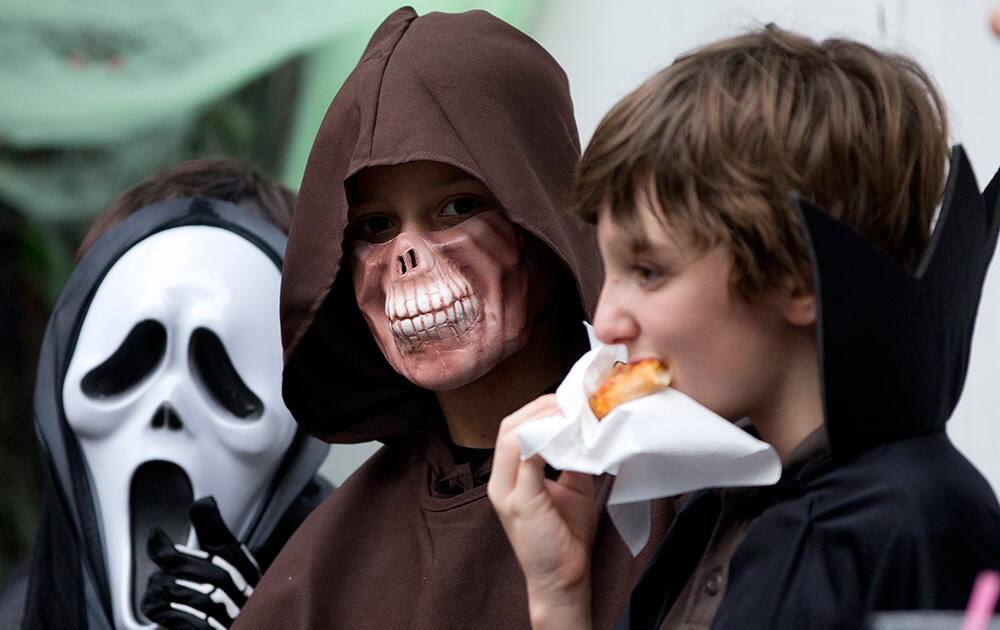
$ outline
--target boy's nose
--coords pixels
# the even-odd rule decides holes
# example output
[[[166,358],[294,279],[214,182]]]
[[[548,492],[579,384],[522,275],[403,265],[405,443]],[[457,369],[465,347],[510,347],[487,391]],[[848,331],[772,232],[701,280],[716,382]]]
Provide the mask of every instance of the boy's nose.
[[[394,270],[394,276],[399,279],[416,277],[424,274],[435,267],[435,256],[423,238],[414,233],[402,233],[396,237],[391,255],[391,263]]]
[[[600,295],[593,323],[595,335],[604,344],[626,344],[637,337],[639,330],[636,320],[620,304],[615,301],[615,296],[605,285]]]

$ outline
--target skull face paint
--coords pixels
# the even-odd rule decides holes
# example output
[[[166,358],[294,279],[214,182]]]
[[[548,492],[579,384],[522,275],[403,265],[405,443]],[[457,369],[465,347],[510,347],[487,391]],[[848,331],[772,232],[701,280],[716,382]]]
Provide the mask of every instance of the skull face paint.
[[[474,381],[526,344],[530,331],[528,289],[530,266],[525,255],[524,238],[501,212],[488,209],[440,231],[403,231],[384,243],[355,242],[353,252],[353,279],[357,302],[383,354],[395,370],[420,387],[436,391],[449,391]]]
[[[184,226],[157,233],[133,246],[111,267],[95,293],[83,321],[63,385],[63,405],[67,422],[77,437],[92,478],[110,582],[116,628],[148,628],[137,607],[153,567],[146,554],[146,541],[152,526],[161,526],[178,542],[191,541],[187,510],[193,498],[214,495],[224,519],[237,536],[242,535],[265,495],[271,478],[295,435],[295,424],[282,401],[280,389],[282,364],[278,316],[279,268],[259,248],[233,232],[209,226]]]

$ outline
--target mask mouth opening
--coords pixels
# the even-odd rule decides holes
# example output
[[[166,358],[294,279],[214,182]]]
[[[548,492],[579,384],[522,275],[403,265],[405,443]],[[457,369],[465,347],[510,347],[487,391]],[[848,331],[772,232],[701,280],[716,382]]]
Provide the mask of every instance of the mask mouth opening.
[[[174,543],[186,545],[190,532],[189,509],[193,501],[193,488],[189,477],[179,465],[163,460],[151,460],[140,465],[133,474],[130,486],[129,506],[132,559],[132,607],[134,617],[142,623],[151,623],[140,611],[140,604],[150,576],[158,570],[158,566],[147,556],[147,543],[152,530],[158,527],[164,530]]]

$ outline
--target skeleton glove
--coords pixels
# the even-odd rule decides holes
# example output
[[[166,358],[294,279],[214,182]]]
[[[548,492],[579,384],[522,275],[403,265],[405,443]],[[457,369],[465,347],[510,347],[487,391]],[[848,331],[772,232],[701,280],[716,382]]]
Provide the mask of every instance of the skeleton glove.
[[[235,538],[224,522],[213,497],[198,499],[190,508],[190,515],[201,549],[196,549],[180,544],[176,544],[160,529],[154,530],[148,541],[148,555],[162,569],[150,577],[141,605],[142,613],[152,621],[171,630],[223,630],[230,627],[260,579],[260,568],[248,549]]]

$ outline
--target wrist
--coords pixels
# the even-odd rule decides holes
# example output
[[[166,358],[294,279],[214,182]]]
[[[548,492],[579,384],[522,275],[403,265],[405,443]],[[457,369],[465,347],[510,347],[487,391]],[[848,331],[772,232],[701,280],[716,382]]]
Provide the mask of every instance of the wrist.
[[[591,584],[589,575],[575,584],[558,586],[535,584],[528,584],[528,598],[530,619],[533,630],[558,630],[569,629],[578,630],[591,628]]]

